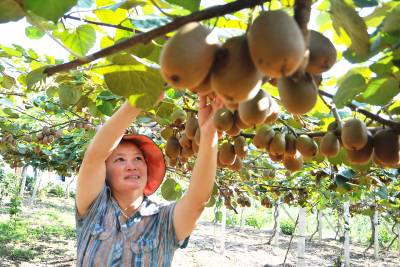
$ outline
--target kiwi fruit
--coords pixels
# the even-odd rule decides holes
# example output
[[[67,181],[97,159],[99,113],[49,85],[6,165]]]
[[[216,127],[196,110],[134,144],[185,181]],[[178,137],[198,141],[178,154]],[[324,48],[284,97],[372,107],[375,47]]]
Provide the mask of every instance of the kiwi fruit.
[[[285,153],[283,154],[287,155],[292,156],[296,155],[297,150],[296,147],[296,137],[291,133],[289,133],[285,135]]]
[[[184,147],[182,148],[180,156],[184,158],[188,158],[192,156],[194,153],[194,152],[191,146],[189,147]]]
[[[270,153],[269,152],[270,159],[274,162],[281,162],[283,158],[283,154],[281,155],[274,155]]]
[[[272,98],[271,97],[270,113],[266,118],[264,122],[266,124],[271,124],[275,122],[278,118],[279,114],[279,107],[275,100]]]
[[[367,143],[368,139],[368,133],[367,128],[364,122],[360,120],[354,118],[349,120],[345,122],[341,131],[341,140],[344,147],[348,150],[359,150],[364,147]]]
[[[304,76],[295,79],[291,77],[283,77],[278,80],[278,87],[280,99],[282,104],[286,109],[290,113],[298,115],[304,114],[308,112],[313,108],[316,103],[317,99],[318,91],[315,85],[312,81],[310,75],[306,74]]]
[[[277,156],[278,155],[283,155],[285,151],[286,147],[286,144],[285,135],[282,133],[279,132],[275,134],[270,143],[269,148],[269,154]]]
[[[318,146],[316,142],[310,137],[306,135],[300,135],[296,140],[296,149],[305,157],[314,157],[318,152]]]
[[[197,128],[195,135],[194,141],[198,146],[200,143],[200,139],[201,133],[200,128]]]
[[[194,117],[193,116],[189,116],[187,119],[187,121],[185,127],[185,132],[187,137],[191,140],[193,140],[195,137],[196,131],[199,126],[198,124],[198,120]]]
[[[275,10],[261,13],[254,21],[249,30],[248,35],[249,51],[254,64],[261,71],[267,76],[273,78],[278,78],[284,76],[288,76],[294,73],[300,66],[303,60],[306,48],[303,36],[300,29],[294,19],[285,12],[281,10]]]
[[[172,136],[168,138],[165,148],[166,155],[170,158],[174,159],[178,157],[179,156],[181,151],[181,147],[178,140],[175,136]]]
[[[299,153],[294,154],[296,155],[291,155],[285,154],[283,157],[283,164],[286,169],[292,172],[298,171],[302,169],[303,165],[303,156]]]
[[[214,115],[213,120],[215,128],[219,131],[226,131],[232,128],[234,121],[233,114],[229,109],[225,108],[221,108],[217,110]]]
[[[192,149],[194,154],[197,154],[199,150],[199,145],[195,142],[192,141]]]
[[[190,88],[191,91],[198,94],[200,96],[205,96],[211,93],[213,90],[211,86],[211,72],[209,72],[209,73],[203,81],[197,86],[193,88]]]
[[[198,22],[190,22],[179,29],[174,36],[167,41],[163,47],[160,54],[160,60],[161,73],[164,79],[172,86],[176,88],[193,88],[199,85],[206,77],[214,61],[216,51],[218,46],[215,42],[211,42],[210,30],[203,26]]]
[[[223,44],[217,55],[217,58],[211,74],[211,85],[216,94],[219,95],[224,102],[231,102],[236,103],[249,100],[257,94],[261,84],[261,73],[257,70],[252,61],[249,54],[246,35],[243,35],[230,38]]]
[[[227,142],[223,142],[221,146],[219,152],[219,159],[221,163],[228,166],[233,164],[236,158],[234,147],[231,143]]]
[[[308,64],[305,70],[309,73],[316,74],[320,74],[328,70],[335,64],[337,55],[336,50],[334,46],[330,40],[320,33],[314,30],[310,30],[309,41],[309,51],[310,51]]]
[[[239,108],[238,110],[240,119],[246,124],[251,126],[260,124],[264,122],[267,116],[270,112],[271,99],[270,95],[266,92],[264,90],[260,89],[257,94],[253,99],[239,103]]]
[[[389,129],[381,129],[376,132],[373,138],[373,145],[374,155],[378,162],[381,162],[383,166],[392,167],[397,167],[400,162],[400,137],[393,130]]]
[[[234,120],[234,124],[240,129],[246,129],[250,127],[250,126],[244,123],[240,118],[238,110],[235,110],[233,114]]]
[[[238,109],[238,105],[239,105],[238,103],[223,101],[224,106],[233,112],[234,111]]]
[[[171,167],[175,167],[177,164],[177,158],[172,158],[166,157],[166,161],[167,165]]]
[[[247,155],[248,147],[246,140],[243,136],[237,136],[234,140],[234,150],[236,155],[242,158],[243,158]]]
[[[234,122],[232,126],[229,130],[225,131],[227,135],[228,134],[230,136],[236,136],[240,134],[241,129],[237,127],[235,123]]]
[[[185,111],[180,109],[176,109],[171,115],[171,119],[173,124],[175,125],[179,125],[185,122],[187,115]]]
[[[340,151],[340,143],[335,133],[331,131],[328,131],[322,138],[320,144],[320,151],[322,155],[329,157],[333,157],[337,156]]]
[[[243,163],[242,165],[242,161],[240,157],[238,155],[237,157],[236,155],[235,160],[233,164],[228,166],[229,169],[233,171],[240,171],[242,167]]]
[[[191,140],[187,138],[189,137],[186,136],[186,134],[183,134],[179,139],[179,143],[182,148],[191,148]]]
[[[252,143],[259,149],[266,149],[268,148],[271,141],[275,134],[274,130],[267,126],[263,126],[258,129],[254,137],[253,138]]]
[[[358,150],[347,150],[346,148],[347,153],[347,157],[348,159],[351,163],[360,164],[364,164],[368,162],[371,158],[371,157],[373,150],[373,139],[372,135],[368,132],[368,140],[366,145],[362,148]]]

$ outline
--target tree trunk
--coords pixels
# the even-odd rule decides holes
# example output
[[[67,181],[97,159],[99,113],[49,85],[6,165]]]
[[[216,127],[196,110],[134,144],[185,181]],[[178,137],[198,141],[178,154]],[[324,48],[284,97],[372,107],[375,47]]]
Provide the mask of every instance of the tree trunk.
[[[243,207],[241,208],[240,217],[240,231],[244,230],[243,229],[244,221],[245,216],[244,215],[245,207]]]
[[[350,230],[350,219],[349,206],[349,202],[345,202],[343,208],[344,206],[344,223],[345,221],[344,230],[344,239],[345,237],[344,244],[344,251],[345,263],[345,267],[350,267],[350,236],[349,238]]]
[[[66,189],[66,194],[65,198],[67,198],[67,200],[70,196],[70,186],[75,179],[75,176],[73,176],[67,184]]]
[[[306,209],[302,207],[300,207],[299,212],[299,217],[298,221],[299,229],[298,241],[297,256],[297,262],[296,266],[301,267],[302,267],[306,266],[305,261],[305,245],[306,225]]]
[[[374,230],[374,256],[376,260],[378,259],[379,247],[379,217],[378,210],[375,208],[373,220]]]
[[[20,181],[20,188],[19,195],[22,199],[23,198],[25,189],[26,181],[26,173],[29,166],[30,165],[25,165],[22,170]]]
[[[323,215],[322,211],[318,210],[317,212],[318,226],[318,230],[319,242],[322,242],[322,215]]]
[[[36,195],[40,185],[41,179],[40,171],[39,171],[37,167],[35,167],[34,170],[34,177],[35,183],[31,198],[30,202],[30,206],[31,205],[35,203]]]

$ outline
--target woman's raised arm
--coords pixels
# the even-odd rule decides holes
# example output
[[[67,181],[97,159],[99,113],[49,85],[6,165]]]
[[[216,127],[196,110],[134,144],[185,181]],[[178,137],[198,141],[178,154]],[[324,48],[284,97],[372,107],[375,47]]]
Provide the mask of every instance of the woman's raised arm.
[[[105,161],[119,143],[125,131],[131,124],[139,113],[140,113],[141,109],[133,107],[126,101],[119,109],[119,110],[110,117],[98,131],[87,148],[78,174],[76,194],[76,203],[79,216],[84,216],[93,202],[101,191],[105,183],[106,173]]]

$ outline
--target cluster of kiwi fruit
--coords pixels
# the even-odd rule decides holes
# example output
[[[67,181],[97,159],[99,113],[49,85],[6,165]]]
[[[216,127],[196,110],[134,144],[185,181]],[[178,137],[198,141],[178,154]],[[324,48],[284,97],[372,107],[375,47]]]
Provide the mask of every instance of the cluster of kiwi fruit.
[[[14,146],[16,146],[17,142],[12,133],[8,132],[4,132],[0,140],[0,144],[8,144]]]
[[[347,157],[350,162],[356,164],[366,164],[372,158],[375,164],[383,167],[396,168],[400,167],[400,137],[392,128],[385,128],[379,129],[373,134],[368,130],[364,122],[356,118],[353,118],[346,121],[342,126],[335,123],[329,124],[327,132],[320,141],[320,151],[322,155],[329,157],[336,157],[339,153],[342,146],[347,151]]]
[[[68,130],[71,131],[75,129],[85,129],[83,130],[88,131],[94,129],[94,127],[92,123],[87,120],[83,120],[83,121],[70,122],[68,125]]]
[[[276,102],[268,93],[261,89],[262,81],[271,79],[276,81],[283,106],[290,112],[296,114],[303,114],[309,111],[315,104],[318,91],[312,77],[330,69],[336,60],[336,51],[330,40],[318,32],[310,31],[309,45],[309,54],[307,50],[307,46],[300,29],[293,18],[281,10],[262,12],[249,27],[248,32],[242,35],[228,38],[221,46],[216,38],[208,29],[197,22],[191,22],[181,27],[173,37],[169,39],[162,49],[160,57],[161,74],[170,85],[176,88],[186,88],[200,95],[206,95],[212,92],[216,93],[223,101],[227,108],[237,111],[242,122],[249,126],[257,125],[265,122],[266,118],[279,111]],[[309,63],[305,67],[307,73],[301,76],[291,77],[305,62]]]
[[[47,127],[49,126],[44,126],[40,132],[36,134],[36,139],[37,143],[47,145],[47,144],[51,144],[56,138],[60,138],[62,136],[62,132],[61,130],[57,130],[53,128]],[[33,141],[32,140],[31,136],[25,134],[24,139],[27,142]]]

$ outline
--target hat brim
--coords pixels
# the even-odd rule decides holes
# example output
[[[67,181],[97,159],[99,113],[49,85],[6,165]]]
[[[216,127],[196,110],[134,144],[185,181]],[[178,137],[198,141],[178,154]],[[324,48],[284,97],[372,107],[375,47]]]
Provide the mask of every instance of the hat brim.
[[[122,140],[132,141],[142,152],[146,162],[147,166],[147,183],[144,190],[144,195],[148,196],[155,192],[161,184],[165,175],[166,170],[166,166],[164,156],[162,150],[156,145],[152,139],[147,136],[143,135],[133,134],[128,134],[123,136]]]

